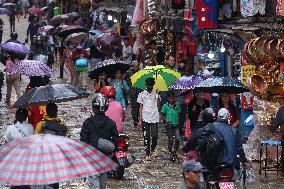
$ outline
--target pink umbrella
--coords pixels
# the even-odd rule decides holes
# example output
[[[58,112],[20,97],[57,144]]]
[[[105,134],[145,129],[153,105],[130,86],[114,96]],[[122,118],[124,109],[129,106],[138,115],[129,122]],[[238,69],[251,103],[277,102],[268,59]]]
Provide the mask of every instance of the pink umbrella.
[[[52,76],[54,73],[54,71],[49,67],[45,64],[39,61],[33,60],[22,60],[20,63],[16,64],[12,67],[11,72],[13,74],[19,74],[29,76]]]
[[[45,15],[44,11],[40,9],[35,7],[32,7],[28,9],[28,12],[34,15],[39,17],[43,17]]]

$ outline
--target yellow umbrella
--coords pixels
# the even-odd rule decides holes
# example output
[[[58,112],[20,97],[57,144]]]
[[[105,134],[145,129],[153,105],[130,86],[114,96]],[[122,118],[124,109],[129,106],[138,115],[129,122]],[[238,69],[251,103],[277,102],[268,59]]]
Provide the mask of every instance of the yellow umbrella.
[[[142,70],[134,74],[131,78],[132,86],[136,87],[143,90],[146,89],[146,85],[145,80],[148,78],[154,78],[156,83],[154,87],[155,90],[164,91],[168,91],[168,86],[170,86],[173,82],[181,77],[181,74],[178,72],[169,68],[167,68],[161,65],[157,65],[159,66],[148,66],[146,67]]]

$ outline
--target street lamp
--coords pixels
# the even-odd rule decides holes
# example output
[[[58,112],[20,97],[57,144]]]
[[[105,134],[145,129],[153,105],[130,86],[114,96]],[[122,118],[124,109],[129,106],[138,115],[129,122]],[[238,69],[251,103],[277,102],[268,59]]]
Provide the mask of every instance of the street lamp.
[[[113,19],[112,15],[108,15],[107,19],[109,20],[107,21],[112,21]]]

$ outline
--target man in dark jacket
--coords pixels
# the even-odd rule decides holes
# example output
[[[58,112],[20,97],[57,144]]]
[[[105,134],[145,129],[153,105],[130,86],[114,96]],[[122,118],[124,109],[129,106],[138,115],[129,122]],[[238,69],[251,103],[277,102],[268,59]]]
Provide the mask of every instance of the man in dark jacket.
[[[95,148],[99,148],[99,138],[107,140],[111,142],[116,146],[119,137],[115,122],[105,115],[106,110],[107,112],[108,106],[108,99],[101,94],[100,93],[95,96],[93,101],[92,103],[93,111],[96,115],[93,115],[85,121],[82,127],[80,135],[80,140],[95,147]],[[107,173],[104,173],[97,176],[93,176],[89,178],[89,182],[91,186],[90,188],[94,189],[101,188],[99,189],[104,189],[106,188],[107,178]]]
[[[224,147],[223,151],[219,155],[219,164],[233,165],[236,169],[240,169],[240,162],[245,163],[247,162],[241,141],[241,138],[239,133],[237,129],[232,127],[228,124],[229,112],[227,109],[223,108],[219,110],[217,120],[213,125],[211,128],[205,129],[203,131],[202,135],[199,140],[199,145],[201,149],[205,146],[205,143],[203,139],[207,138],[213,131],[218,137],[219,137],[223,139],[223,143]],[[239,155],[240,159],[237,159]]]

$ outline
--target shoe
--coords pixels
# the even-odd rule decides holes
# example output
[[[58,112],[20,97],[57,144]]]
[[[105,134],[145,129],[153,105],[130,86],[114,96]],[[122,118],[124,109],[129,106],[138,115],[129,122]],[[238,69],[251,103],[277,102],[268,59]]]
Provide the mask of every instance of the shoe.
[[[149,155],[148,154],[145,158],[146,161],[151,161],[151,156]]]

